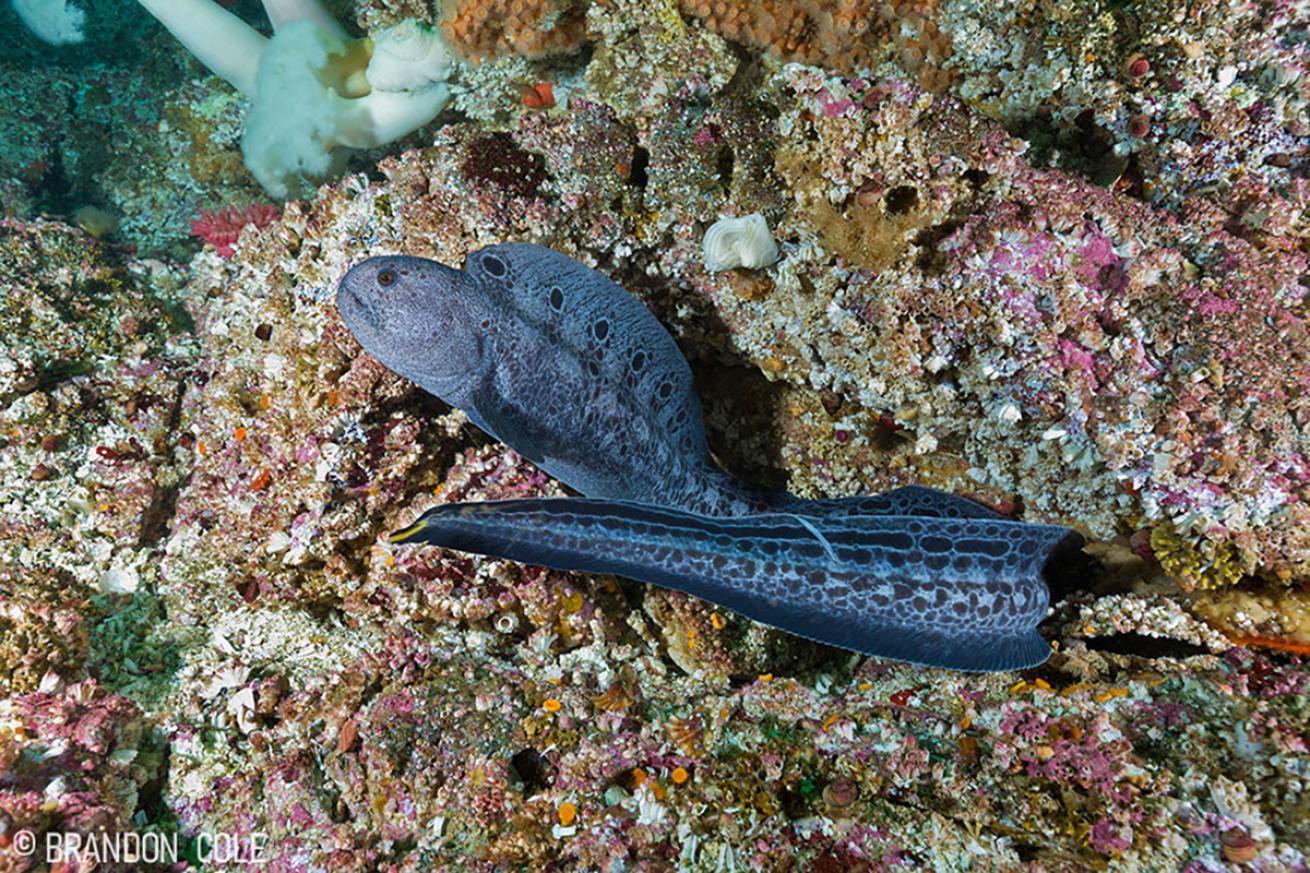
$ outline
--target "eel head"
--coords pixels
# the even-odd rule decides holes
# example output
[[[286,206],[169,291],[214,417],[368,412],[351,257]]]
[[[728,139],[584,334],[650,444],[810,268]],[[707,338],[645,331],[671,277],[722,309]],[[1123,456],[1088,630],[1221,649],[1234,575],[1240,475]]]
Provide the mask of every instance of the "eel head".
[[[454,406],[466,407],[478,375],[485,371],[486,338],[492,322],[467,274],[431,260],[406,256],[373,257],[351,268],[338,285],[336,300],[343,320],[364,349],[389,368]]]

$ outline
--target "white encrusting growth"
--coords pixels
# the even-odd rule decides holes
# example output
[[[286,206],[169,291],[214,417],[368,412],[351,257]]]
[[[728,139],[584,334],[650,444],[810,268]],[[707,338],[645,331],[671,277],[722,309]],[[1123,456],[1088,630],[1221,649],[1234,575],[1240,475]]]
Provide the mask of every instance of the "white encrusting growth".
[[[723,218],[715,222],[705,233],[702,246],[706,268],[712,272],[719,272],[741,267],[749,269],[758,269],[774,263],[778,258],[778,250],[763,216],[754,213],[740,218]]]

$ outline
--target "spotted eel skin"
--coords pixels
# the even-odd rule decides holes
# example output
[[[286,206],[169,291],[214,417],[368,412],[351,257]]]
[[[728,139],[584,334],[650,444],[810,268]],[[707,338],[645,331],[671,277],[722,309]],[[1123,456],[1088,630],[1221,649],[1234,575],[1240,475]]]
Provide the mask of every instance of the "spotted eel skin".
[[[336,301],[345,322],[362,346],[388,367],[468,414],[473,422],[585,497],[446,505],[433,508],[391,541],[420,542],[567,570],[612,573],[686,592],[789,632],[854,651],[921,664],[973,671],[1018,669],[1043,662],[1051,650],[1034,629],[1047,610],[1046,575],[1057,557],[1081,547],[1081,537],[1069,528],[1013,522],[972,501],[927,488],[911,487],[867,497],[811,501],[754,487],[723,472],[710,456],[689,367],[667,330],[639,301],[601,274],[560,253],[530,244],[506,243],[470,253],[462,271],[408,255],[373,258],[354,266],[340,282]]]

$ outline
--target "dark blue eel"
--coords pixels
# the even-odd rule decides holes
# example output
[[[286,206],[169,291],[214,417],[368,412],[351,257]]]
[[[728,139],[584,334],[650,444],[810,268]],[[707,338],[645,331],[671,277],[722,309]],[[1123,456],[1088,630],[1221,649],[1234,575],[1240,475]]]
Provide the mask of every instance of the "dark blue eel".
[[[474,423],[585,496],[436,506],[390,541],[421,543],[573,571],[617,574],[695,595],[785,631],[853,651],[920,664],[972,671],[1015,670],[1043,663],[1051,649],[1035,629],[1049,607],[1046,576],[1060,558],[1081,548],[1082,536],[1067,527],[1012,522],[976,502],[917,485],[867,497],[809,500],[750,486],[722,471],[710,456],[688,365],[667,331],[639,301],[601,274],[560,253],[531,244],[507,243],[470,253],[462,271],[423,258],[393,256],[368,259],[350,270],[338,287],[337,302],[345,322],[362,346],[386,366],[467,413]]]

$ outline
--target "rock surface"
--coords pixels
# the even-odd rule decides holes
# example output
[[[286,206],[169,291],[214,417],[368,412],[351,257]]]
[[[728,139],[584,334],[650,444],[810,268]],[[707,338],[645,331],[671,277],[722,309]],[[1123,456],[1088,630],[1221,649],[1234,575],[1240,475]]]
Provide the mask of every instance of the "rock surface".
[[[951,56],[910,82],[905,51],[859,78],[741,50],[668,3],[610,0],[585,10],[590,52],[494,57],[464,68],[452,117],[418,147],[341,180],[242,236],[229,259],[207,249],[184,266],[148,261],[54,221],[9,219],[0,230],[0,745],[0,830],[107,827],[267,836],[267,869],[959,869],[1224,869],[1235,851],[1254,852],[1253,870],[1305,869],[1310,801],[1305,789],[1310,584],[1306,172],[1304,15],[1285,5],[1108,4],[1083,16],[951,0],[913,12],[952,40]],[[513,238],[549,245],[601,269],[650,305],[693,360],[716,454],[742,474],[810,496],[851,494],[918,482],[970,495],[1028,519],[1075,525],[1089,535],[1097,569],[1054,592],[1053,660],[1034,672],[978,677],[877,662],[793,639],[686,597],[614,578],[567,574],[436,550],[387,546],[384,536],[437,502],[563,493],[556,482],[360,352],[331,303],[336,281],[358,259],[397,250],[458,264],[469,250]],[[782,257],[763,271],[707,273],[700,236],[721,215],[765,215]],[[371,29],[414,14],[413,4],[380,0],[358,11]],[[552,82],[555,107],[522,106],[522,87]],[[214,83],[181,86],[172,106],[214,99]],[[1226,15],[1223,34],[1187,16]]]

